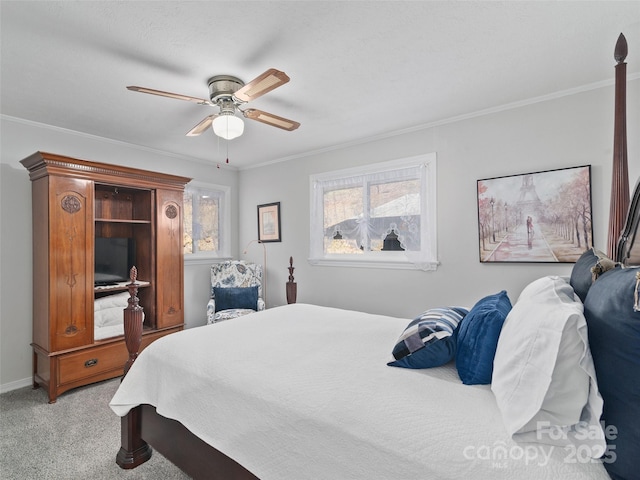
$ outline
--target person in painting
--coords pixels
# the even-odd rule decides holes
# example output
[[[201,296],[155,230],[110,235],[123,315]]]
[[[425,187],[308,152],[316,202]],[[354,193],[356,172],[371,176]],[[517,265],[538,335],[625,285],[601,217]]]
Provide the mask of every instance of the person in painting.
[[[527,216],[526,224],[527,230],[527,238],[528,248],[531,249],[532,247],[532,242],[534,234],[533,223],[532,217],[531,216]]]

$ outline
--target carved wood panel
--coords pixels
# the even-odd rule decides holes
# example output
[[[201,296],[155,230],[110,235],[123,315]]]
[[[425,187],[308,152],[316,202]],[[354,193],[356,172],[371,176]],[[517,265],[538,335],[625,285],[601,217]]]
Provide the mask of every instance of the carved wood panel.
[[[56,351],[83,345],[92,341],[93,292],[92,276],[93,268],[93,231],[93,197],[92,182],[88,181],[58,177],[50,177],[50,217],[49,221],[50,241],[50,254],[49,258],[51,287],[50,291],[52,323],[52,349]]]
[[[156,288],[157,300],[157,327],[161,328],[183,323],[183,272],[182,205],[183,195],[181,191],[164,190],[158,189],[156,193],[157,205],[157,236],[156,240],[157,256],[157,284]]]

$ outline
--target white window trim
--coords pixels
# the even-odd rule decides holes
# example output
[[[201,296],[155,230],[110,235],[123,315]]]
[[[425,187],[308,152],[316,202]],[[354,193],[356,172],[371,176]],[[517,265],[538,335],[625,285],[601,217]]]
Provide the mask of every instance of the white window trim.
[[[322,221],[318,221],[311,212],[310,219],[310,253],[308,261],[311,265],[353,267],[403,269],[418,269],[426,271],[436,270],[439,263],[437,259],[437,190],[437,163],[436,152],[416,156],[324,173],[310,175],[310,203],[312,211],[319,200],[316,196],[316,186],[321,182],[363,175],[373,174],[415,166],[425,167],[425,174],[422,178],[426,193],[422,199],[423,211],[422,216],[424,228],[428,228],[426,248],[430,253],[429,258],[416,261],[408,258],[407,252],[366,252],[362,254],[325,254],[318,246],[314,247],[314,238],[324,237]]]
[[[223,192],[223,198],[221,212],[222,217],[221,226],[222,232],[219,238],[220,246],[220,250],[216,252],[208,252],[184,253],[184,265],[189,265],[210,264],[213,260],[231,259],[231,219],[230,215],[231,191],[231,187],[227,186],[196,181],[192,181],[187,184],[185,190],[201,191],[214,191]]]

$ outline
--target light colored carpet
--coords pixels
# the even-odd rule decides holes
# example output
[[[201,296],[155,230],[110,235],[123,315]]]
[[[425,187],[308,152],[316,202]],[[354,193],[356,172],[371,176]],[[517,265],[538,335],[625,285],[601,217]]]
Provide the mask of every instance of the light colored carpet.
[[[184,480],[190,478],[155,451],[149,461],[133,470],[123,470],[114,462],[120,446],[120,418],[107,406],[120,382],[118,378],[69,391],[60,396],[55,404],[48,404],[46,392],[42,389],[23,388],[0,395],[0,477],[4,480],[105,480],[122,479]]]

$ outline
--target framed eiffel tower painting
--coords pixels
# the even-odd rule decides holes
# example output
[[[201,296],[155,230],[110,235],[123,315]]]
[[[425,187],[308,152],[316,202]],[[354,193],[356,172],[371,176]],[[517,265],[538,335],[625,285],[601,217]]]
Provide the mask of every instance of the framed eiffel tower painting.
[[[592,205],[591,194],[591,165],[477,180],[477,193],[480,262],[528,262],[551,263],[575,263],[584,251],[593,246]]]

